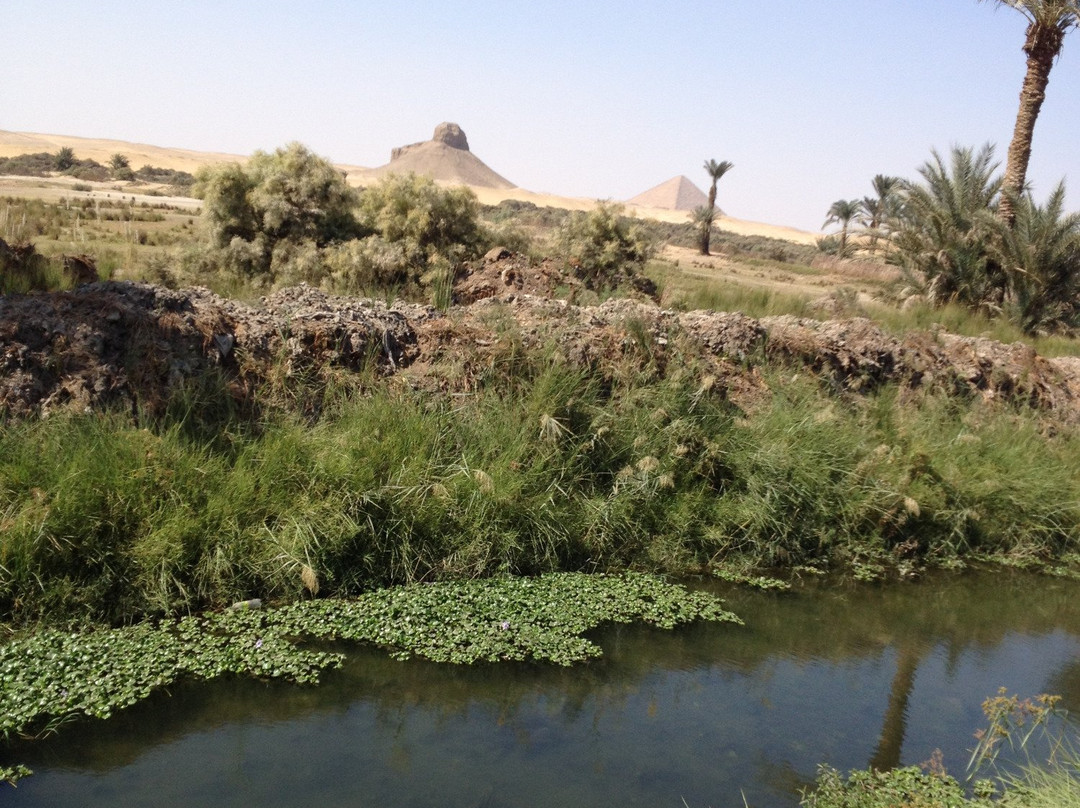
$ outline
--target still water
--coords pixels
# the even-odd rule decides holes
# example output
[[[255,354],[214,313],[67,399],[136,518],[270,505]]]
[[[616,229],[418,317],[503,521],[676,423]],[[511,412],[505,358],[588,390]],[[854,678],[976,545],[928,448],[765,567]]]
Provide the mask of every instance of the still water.
[[[350,647],[347,667],[327,674],[318,688],[242,680],[178,686],[107,721],[70,725],[48,740],[0,754],[30,764],[36,775],[0,792],[0,806],[411,806],[495,808],[499,806],[710,806],[793,807],[823,761],[841,769],[921,763],[940,747],[948,770],[962,776],[975,730],[984,723],[979,704],[1003,686],[1018,694],[1060,693],[1065,707],[1080,715],[1080,584],[1076,583],[1000,573],[880,587],[809,583],[782,595],[723,589],[728,605],[746,620],[746,626],[696,625],[672,632],[619,626],[594,633],[605,657],[567,670],[547,665],[492,665],[469,668],[392,660],[374,649]]]

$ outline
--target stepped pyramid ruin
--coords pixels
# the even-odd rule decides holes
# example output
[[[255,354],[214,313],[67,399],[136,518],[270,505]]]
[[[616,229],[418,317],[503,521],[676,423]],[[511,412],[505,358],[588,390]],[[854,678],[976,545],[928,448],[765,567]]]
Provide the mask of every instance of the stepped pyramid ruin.
[[[698,207],[708,206],[708,196],[684,175],[679,175],[636,196],[628,201],[628,204],[643,207],[691,211]]]
[[[442,182],[498,189],[509,189],[517,187],[491,169],[470,151],[467,138],[461,127],[454,123],[445,122],[437,125],[432,139],[392,149],[390,163],[379,167],[355,173],[365,179],[378,179],[386,175],[414,173]]]

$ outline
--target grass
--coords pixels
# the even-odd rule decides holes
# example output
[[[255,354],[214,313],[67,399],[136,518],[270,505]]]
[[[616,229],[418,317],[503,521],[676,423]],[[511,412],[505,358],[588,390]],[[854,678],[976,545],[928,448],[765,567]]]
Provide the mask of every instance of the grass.
[[[1065,426],[1049,438],[1032,415],[936,397],[909,400],[889,388],[868,398],[838,399],[811,380],[773,377],[771,399],[752,412],[741,413],[689,366],[660,379],[630,373],[605,380],[567,367],[548,354],[519,358],[503,372],[494,371],[473,395],[433,399],[372,380],[363,394],[343,391],[315,424],[278,409],[257,425],[221,409],[204,389],[197,403],[173,402],[159,423],[140,422],[129,415],[61,417],[0,425],[0,613],[7,622],[86,617],[113,624],[216,606],[251,597],[290,600],[306,596],[313,575],[321,595],[352,596],[373,586],[505,574],[636,569],[684,574],[738,561],[745,568],[813,564],[843,568],[862,577],[914,573],[924,565],[957,566],[985,556],[1065,568],[1080,546],[1080,483],[1073,474],[1080,436]]]

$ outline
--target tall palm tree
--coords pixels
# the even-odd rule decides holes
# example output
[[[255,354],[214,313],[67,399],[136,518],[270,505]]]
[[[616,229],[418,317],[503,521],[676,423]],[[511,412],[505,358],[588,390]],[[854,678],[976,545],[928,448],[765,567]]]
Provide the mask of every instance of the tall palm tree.
[[[704,162],[704,168],[711,180],[707,209],[710,213],[715,210],[715,204],[717,192],[717,185],[719,181],[734,165],[728,161],[717,162],[713,158]],[[710,215],[708,226],[703,228],[702,232],[701,255],[709,255],[711,228],[712,219]]]
[[[827,226],[834,223],[841,223],[840,252],[841,258],[846,254],[848,233],[851,222],[859,216],[863,209],[863,204],[861,200],[838,200],[832,204],[828,212],[828,217],[823,226]]]
[[[1015,223],[1016,205],[1024,190],[1035,123],[1043,103],[1051,69],[1062,48],[1064,38],[1069,30],[1080,25],[1080,0],[990,0],[995,3],[1013,8],[1023,14],[1028,23],[1023,49],[1027,57],[1027,68],[1020,95],[1020,104],[1007,158],[1002,198],[998,211],[1000,218],[1010,227]]]

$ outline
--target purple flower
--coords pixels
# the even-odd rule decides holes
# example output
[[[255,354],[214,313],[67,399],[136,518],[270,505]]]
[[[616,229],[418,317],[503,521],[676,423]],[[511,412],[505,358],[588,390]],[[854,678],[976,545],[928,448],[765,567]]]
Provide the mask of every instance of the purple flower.
[[[263,643],[263,642],[262,638],[259,638],[255,643],[255,648],[258,649],[262,647]]]
[[[511,624],[507,621],[503,621],[501,624],[501,629],[505,631],[509,629]]]

